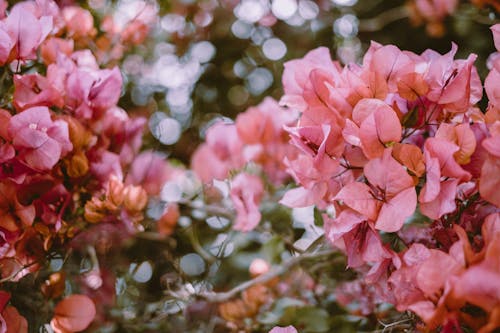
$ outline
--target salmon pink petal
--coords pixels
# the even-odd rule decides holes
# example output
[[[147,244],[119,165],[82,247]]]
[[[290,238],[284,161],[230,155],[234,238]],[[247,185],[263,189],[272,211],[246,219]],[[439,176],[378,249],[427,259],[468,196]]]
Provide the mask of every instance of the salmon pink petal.
[[[381,156],[385,148],[385,144],[391,142],[395,143],[400,141],[402,128],[399,119],[393,109],[384,103],[381,105],[376,105],[372,108],[376,109],[362,121],[360,128],[360,138],[362,145],[363,151],[368,158],[373,158]],[[379,101],[373,104],[379,104],[380,101],[376,100],[370,100],[373,101]]]
[[[500,299],[500,272],[492,270],[483,265],[478,265],[470,268],[460,277],[456,284],[454,289],[457,297],[463,298],[472,304],[480,307],[486,311],[491,311],[498,303]]]
[[[327,191],[327,186],[324,182],[320,182],[311,187],[310,189],[302,187],[295,188],[287,191],[283,197],[280,201],[280,203],[288,207],[292,207],[297,208],[310,206],[322,200]]]
[[[84,295],[74,294],[65,298],[57,304],[54,310],[54,315],[53,320],[56,325],[51,325],[57,327],[63,332],[79,332],[85,330],[91,323],[94,319],[96,314],[96,308],[94,302],[88,297]]]
[[[423,187],[419,195],[419,202],[429,202],[435,199],[439,194],[441,187],[440,179],[441,177],[439,161],[437,158],[432,158],[428,151],[424,152],[426,167],[426,182]]]
[[[413,215],[415,211],[417,203],[417,198],[415,189],[412,187],[402,191],[382,205],[375,226],[379,230],[387,232],[395,232],[401,229],[406,219]]]
[[[425,150],[429,151],[430,155],[438,159],[441,167],[441,175],[456,178],[462,181],[467,181],[471,179],[471,174],[463,169],[456,161],[453,155],[459,150],[459,147],[455,144],[444,139],[433,137],[435,138],[429,138],[425,143]]]
[[[369,68],[385,79],[387,82],[390,91],[396,91],[397,87],[397,83],[402,75],[412,72],[414,69],[414,64],[410,57],[404,53],[394,45],[387,45],[379,48],[372,54]]]
[[[324,216],[325,224],[325,234],[327,238],[330,242],[334,243],[344,235],[349,232],[362,222],[366,220],[366,217],[360,214],[353,210],[349,209],[345,209],[334,219],[329,218],[326,216]]]
[[[417,272],[416,279],[418,287],[423,291],[425,295],[432,298],[439,294],[440,291],[444,286],[447,280],[452,276],[457,274],[463,270],[464,268],[457,263],[452,257],[443,251],[431,249],[430,251],[430,255],[421,265]]]
[[[340,200],[346,205],[361,214],[374,221],[377,217],[380,204],[373,196],[370,189],[366,184],[358,182],[354,182],[344,186],[334,198],[336,200]]]
[[[7,326],[5,333],[28,333],[28,323],[25,317],[22,316],[15,307],[11,306],[7,306],[1,314]]]
[[[481,175],[479,181],[479,190],[481,197],[499,207],[500,207],[500,166],[500,158],[496,157],[488,156],[483,165],[481,171]]]
[[[419,177],[423,175],[425,171],[425,167],[424,158],[423,154],[420,148],[412,144],[403,144],[397,143],[393,148],[392,155],[397,161],[403,165],[410,171],[415,175]]]
[[[388,197],[392,197],[403,190],[413,186],[413,179],[408,174],[402,165],[397,162],[391,155],[391,149],[386,149],[384,152],[382,157],[370,160],[365,166],[364,171],[366,177],[371,184],[384,191]]]
[[[441,183],[440,188],[440,192],[436,198],[428,202],[420,202],[420,208],[421,212],[432,219],[437,219],[445,214],[453,212],[456,208],[455,197],[456,199],[457,191],[458,180],[454,179],[450,179]]]

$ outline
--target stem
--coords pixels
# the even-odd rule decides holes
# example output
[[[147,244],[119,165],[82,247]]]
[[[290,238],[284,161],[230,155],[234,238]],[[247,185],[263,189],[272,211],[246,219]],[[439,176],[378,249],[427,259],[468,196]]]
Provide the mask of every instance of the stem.
[[[403,5],[403,6],[392,8],[382,13],[375,18],[360,20],[359,27],[359,31],[366,32],[374,32],[380,30],[387,25],[391,23],[405,18],[409,16],[409,13],[407,7]]]
[[[259,276],[251,280],[246,281],[226,292],[214,293],[207,293],[200,295],[208,301],[216,303],[227,301],[236,296],[236,295],[257,284],[263,284],[273,279],[290,271],[293,267],[298,265],[304,261],[315,259],[328,256],[334,253],[333,249],[323,251],[314,253],[308,253],[293,257],[284,262],[280,265],[275,267],[267,273]]]
[[[218,259],[210,253],[205,250],[201,245],[199,241],[196,233],[193,226],[191,226],[191,228],[186,229],[187,234],[191,244],[192,245],[194,250],[206,261],[210,264],[212,264]]]

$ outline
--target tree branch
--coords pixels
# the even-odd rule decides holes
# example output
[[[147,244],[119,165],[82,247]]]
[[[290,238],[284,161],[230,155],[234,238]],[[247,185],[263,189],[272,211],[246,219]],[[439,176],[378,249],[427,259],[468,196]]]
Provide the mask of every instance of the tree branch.
[[[331,255],[336,252],[332,249],[313,253],[307,253],[296,256],[289,259],[278,266],[273,268],[267,273],[259,276],[251,280],[246,281],[226,292],[221,292],[217,293],[213,292],[200,295],[208,301],[216,303],[227,301],[254,285],[266,283],[276,277],[284,274],[290,271],[294,267],[305,261],[319,258]]]
[[[364,32],[372,32],[380,30],[387,25],[391,23],[408,17],[410,13],[408,12],[408,8],[403,5],[403,6],[392,8],[382,13],[376,17],[370,19],[366,19],[360,20],[359,25],[359,31]]]

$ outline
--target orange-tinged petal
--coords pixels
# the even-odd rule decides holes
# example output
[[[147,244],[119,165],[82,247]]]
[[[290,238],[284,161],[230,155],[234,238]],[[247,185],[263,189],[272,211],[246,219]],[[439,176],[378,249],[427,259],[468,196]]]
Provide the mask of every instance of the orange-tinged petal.
[[[425,170],[425,165],[424,161],[423,154],[420,148],[412,144],[403,144],[397,143],[393,148],[392,155],[396,160],[402,164],[407,167],[407,169],[420,178],[424,174]]]
[[[53,319],[54,325],[52,325],[54,329],[58,328],[65,332],[79,332],[85,330],[91,323],[93,321],[96,314],[96,308],[94,302],[88,297],[84,295],[75,294],[67,297],[58,303],[54,310],[54,317]]]

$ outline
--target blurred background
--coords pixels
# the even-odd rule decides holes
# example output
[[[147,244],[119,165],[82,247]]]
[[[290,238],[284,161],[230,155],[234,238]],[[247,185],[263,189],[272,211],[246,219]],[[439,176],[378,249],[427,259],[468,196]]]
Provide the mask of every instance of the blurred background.
[[[128,82],[127,92],[121,102],[125,107],[135,106],[142,112],[153,115],[149,127],[163,145],[159,148],[185,163],[203,136],[204,130],[214,119],[221,117],[233,118],[250,106],[258,104],[265,96],[281,97],[281,76],[284,63],[288,60],[301,57],[310,50],[319,46],[328,46],[333,57],[344,64],[359,61],[372,40],[385,44],[393,44],[402,49],[420,53],[429,48],[444,53],[450,50],[452,41],[459,45],[458,57],[464,57],[472,52],[478,54],[477,64],[482,78],[487,74],[486,63],[488,55],[494,51],[489,26],[497,21],[494,8],[499,6],[497,1],[420,0],[416,1],[382,0],[209,0],[203,1],[185,0],[149,2],[130,0],[115,1],[91,0],[88,5],[97,13],[109,12],[109,6],[113,6],[114,20],[127,22],[137,15],[159,15],[152,29],[152,37],[139,46],[124,62],[123,69]],[[170,118],[162,123],[162,131],[156,127],[166,117]]]
[[[371,40],[419,53],[429,48],[446,54],[454,41],[459,47],[457,58],[466,58],[471,52],[479,55],[476,64],[482,79],[487,75],[488,56],[495,51],[489,26],[499,22],[498,12],[500,5],[497,0],[318,0],[185,0],[165,1],[133,0],[90,0],[84,5],[90,10],[102,30],[106,30],[106,18],[111,15],[116,25],[122,28],[134,20],[142,20],[150,31],[149,37],[135,44],[120,64],[125,83],[119,105],[128,111],[149,117],[149,133],[145,139],[147,148],[161,152],[176,164],[188,166],[192,153],[203,140],[208,127],[221,118],[229,122],[249,107],[258,104],[268,95],[278,99],[282,96],[281,75],[286,61],[304,56],[309,51],[320,46],[329,47],[333,58],[344,64],[360,61]],[[266,332],[275,324],[297,324],[306,332],[348,332],[381,330],[387,328],[362,308],[374,300],[359,300],[358,308],[346,309],[339,307],[334,291],[337,282],[354,278],[340,255],[328,254],[323,260],[302,266],[308,271],[297,270],[287,276],[279,300],[255,315],[256,319],[233,328],[226,325],[239,314],[224,311],[196,295],[203,292],[227,290],[251,277],[247,266],[258,257],[272,266],[290,257],[295,240],[302,240],[308,247],[319,238],[314,227],[318,211],[286,209],[277,205],[262,206],[263,222],[255,231],[243,234],[230,230],[230,216],[209,211],[210,205],[194,198],[188,205],[181,207],[176,233],[168,238],[159,238],[146,232],[123,244],[110,233],[111,246],[98,259],[101,267],[112,267],[113,271],[100,270],[98,297],[114,305],[109,307],[107,324],[95,329],[102,332]],[[99,253],[99,238],[108,231],[95,229],[95,238],[82,238],[81,248],[73,258],[75,276],[86,271],[86,285],[92,286],[91,268],[97,257],[86,245],[93,242]],[[106,41],[95,38],[98,48],[104,50],[102,63],[113,66],[113,47],[106,49]],[[365,286],[347,285],[345,294],[363,295]],[[152,204],[147,214],[154,219],[156,207]],[[239,308],[236,300],[227,303],[229,308]],[[51,264],[56,269],[61,262],[55,259]],[[256,298],[250,291],[245,300]],[[17,288],[29,288],[29,282]],[[388,316],[396,324],[399,318]]]

